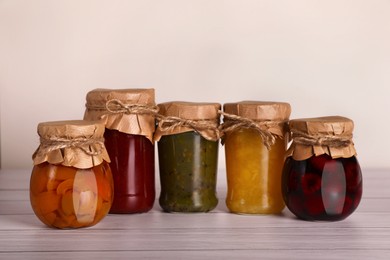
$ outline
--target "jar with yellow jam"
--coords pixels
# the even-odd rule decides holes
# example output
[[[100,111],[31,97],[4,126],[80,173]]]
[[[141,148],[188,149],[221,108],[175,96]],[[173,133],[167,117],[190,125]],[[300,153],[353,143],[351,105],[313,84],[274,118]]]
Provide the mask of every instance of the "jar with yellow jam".
[[[30,200],[32,208],[37,217],[45,224],[50,227],[63,229],[68,228],[77,228],[93,226],[103,219],[109,212],[113,198],[113,181],[109,163],[109,157],[105,148],[103,139],[104,125],[98,122],[80,121],[63,121],[40,123],[38,127],[38,133],[40,137],[40,145],[33,156],[34,165],[30,181]]]
[[[158,105],[160,109],[159,123],[155,135],[155,140],[158,141],[158,151],[161,187],[161,192],[159,200],[160,205],[165,212],[206,212],[210,211],[216,207],[218,202],[216,194],[216,190],[219,137],[219,114],[220,104],[216,103],[172,102],[166,102]]]
[[[226,204],[229,210],[234,213],[249,214],[276,214],[281,212],[285,206],[281,191],[281,178],[288,138],[287,131],[287,124],[291,111],[290,104],[281,102],[241,101],[243,102],[224,104],[224,122],[221,129],[224,133],[223,141],[225,149],[227,180],[227,193]]]

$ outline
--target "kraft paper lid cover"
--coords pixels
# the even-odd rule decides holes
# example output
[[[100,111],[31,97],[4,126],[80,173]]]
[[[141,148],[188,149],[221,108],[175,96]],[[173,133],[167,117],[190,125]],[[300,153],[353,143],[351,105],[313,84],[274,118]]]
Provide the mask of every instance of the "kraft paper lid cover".
[[[291,113],[291,107],[289,103],[283,102],[257,101],[243,101],[235,103],[228,103],[224,104],[224,113],[235,115],[252,120],[256,123],[258,121],[259,127],[263,128],[265,124],[260,124],[265,121],[274,122],[279,122],[279,124],[272,125],[272,124],[266,126],[267,130],[273,134],[283,136],[286,130],[284,126],[286,122],[289,118]],[[224,123],[230,119],[225,117],[224,117]]]
[[[182,133],[191,131],[195,131],[208,140],[217,141],[219,138],[218,126],[220,117],[218,111],[222,108],[219,103],[194,102],[172,101],[174,102],[169,102],[158,104],[160,117],[159,124],[156,129],[154,140],[159,142],[161,136]],[[163,127],[166,123],[169,127]],[[192,123],[194,127],[190,126]]]
[[[155,93],[154,89],[96,89],[87,93],[86,98],[86,110],[84,116],[84,120],[104,120],[105,122],[106,128],[119,131],[124,133],[144,136],[153,142],[153,134],[155,130],[155,113],[154,109],[156,109],[155,98]],[[138,106],[136,105],[145,107],[143,112],[129,112],[125,107]],[[107,108],[109,105],[110,111]]]
[[[292,136],[292,144],[287,152],[287,156],[291,156],[296,160],[304,160],[309,158],[312,156],[318,156],[323,154],[327,154],[334,158],[348,158],[357,154],[352,140],[353,134],[354,124],[352,120],[348,118],[340,116],[327,116],[329,117],[308,118],[291,120],[289,123],[290,129]]]
[[[105,130],[105,127],[103,123],[98,121],[73,120],[75,121],[56,121],[39,123],[37,128],[40,139],[40,144],[33,156],[33,161],[35,165],[45,162],[52,164],[59,164],[65,166],[71,166],[81,169],[85,169],[100,165],[103,161],[110,162],[109,156],[104,145],[103,135]]]

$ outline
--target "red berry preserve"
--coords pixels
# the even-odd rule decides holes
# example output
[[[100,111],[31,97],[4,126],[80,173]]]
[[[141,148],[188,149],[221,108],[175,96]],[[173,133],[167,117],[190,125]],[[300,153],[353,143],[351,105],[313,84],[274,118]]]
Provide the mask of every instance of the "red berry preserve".
[[[290,211],[300,218],[308,220],[342,220],[351,214],[356,209],[360,202],[362,194],[362,177],[360,168],[356,157],[332,159],[329,155],[324,154],[319,156],[314,156],[308,159],[300,161],[296,161],[292,157],[288,157],[285,163],[284,172],[282,182],[282,190],[285,202]]]
[[[89,120],[102,120],[105,124],[106,130],[104,135],[106,148],[111,160],[110,167],[112,170],[114,185],[114,197],[109,213],[120,214],[127,214],[148,212],[153,206],[155,199],[155,162],[153,134],[155,129],[155,116],[157,112],[157,108],[154,100],[155,98],[154,89],[96,89],[87,93],[86,99],[87,101],[84,119]]]
[[[354,212],[360,202],[362,195],[362,175],[352,140],[353,121],[343,117],[321,117],[323,118],[302,119],[290,120],[290,126],[293,142],[289,150],[284,166],[282,178],[282,191],[284,200],[289,210],[299,218],[306,220],[331,221],[343,220]]]

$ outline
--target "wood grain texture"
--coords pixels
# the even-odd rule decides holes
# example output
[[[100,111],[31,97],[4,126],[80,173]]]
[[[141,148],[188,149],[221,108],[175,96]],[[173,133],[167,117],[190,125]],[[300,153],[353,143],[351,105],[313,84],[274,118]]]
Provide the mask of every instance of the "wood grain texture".
[[[146,214],[124,215],[109,215],[94,227],[72,230],[58,230],[45,227],[34,215],[31,208],[28,195],[29,171],[0,170],[0,259],[173,259],[252,259],[256,258],[269,259],[390,259],[390,178],[388,170],[365,170],[364,175],[364,193],[362,201],[357,211],[344,221],[334,222],[309,222],[298,220],[286,209],[279,215],[241,215],[229,213],[224,202],[225,188],[222,184],[218,188],[220,201],[217,208],[209,213],[183,214],[174,214],[162,212],[157,202],[152,210]]]

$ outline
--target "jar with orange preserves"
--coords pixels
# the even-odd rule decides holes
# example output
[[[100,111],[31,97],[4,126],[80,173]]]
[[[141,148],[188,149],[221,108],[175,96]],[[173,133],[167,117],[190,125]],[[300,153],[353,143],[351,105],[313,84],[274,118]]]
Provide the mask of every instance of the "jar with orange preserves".
[[[225,135],[223,139],[225,147],[227,182],[227,194],[226,203],[229,210],[234,213],[251,214],[276,214],[281,212],[285,206],[282,195],[281,188],[281,178],[287,144],[287,124],[291,111],[289,103],[277,102],[243,101],[243,102],[224,104],[224,122],[222,126],[222,130]]]
[[[50,227],[57,228],[77,228],[93,226],[103,219],[109,212],[113,198],[113,181],[109,163],[109,157],[105,148],[103,137],[105,127],[101,122],[77,121],[63,121],[40,123],[38,127],[38,133],[40,137],[40,145],[33,156],[34,165],[30,181],[30,200],[33,211],[42,222]]]

